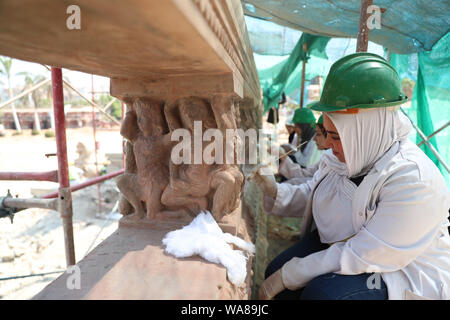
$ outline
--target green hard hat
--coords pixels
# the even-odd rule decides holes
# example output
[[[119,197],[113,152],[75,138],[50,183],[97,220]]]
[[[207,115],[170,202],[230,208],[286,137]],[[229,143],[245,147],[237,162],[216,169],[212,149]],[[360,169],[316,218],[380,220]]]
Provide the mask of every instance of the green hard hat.
[[[317,123],[319,124],[323,124],[323,115],[322,115],[318,118]]]
[[[331,68],[324,85],[320,100],[316,102],[309,104],[308,107],[314,110],[328,112],[356,108],[369,108],[388,107],[398,105],[405,102],[409,99],[403,94],[400,79],[395,69],[384,59],[376,54],[364,52],[360,52],[343,57],[334,63]]]
[[[294,114],[293,121],[294,124],[304,124],[302,123],[314,124],[317,122],[313,113],[310,109],[304,108],[298,108],[300,109],[296,109]]]

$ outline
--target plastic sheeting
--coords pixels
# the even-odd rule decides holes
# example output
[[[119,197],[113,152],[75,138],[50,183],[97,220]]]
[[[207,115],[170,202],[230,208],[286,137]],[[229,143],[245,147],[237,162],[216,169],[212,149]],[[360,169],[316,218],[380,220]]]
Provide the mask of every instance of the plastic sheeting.
[[[272,107],[278,107],[278,102],[282,92],[289,94],[301,85],[301,81],[302,65],[301,61],[306,61],[305,78],[310,79],[316,76],[323,76],[328,72],[330,65],[325,50],[330,38],[310,35],[304,32],[289,57],[283,61],[267,69],[258,69],[258,73],[260,80],[260,84],[263,91],[264,110],[266,111]],[[304,44],[306,47],[306,52],[304,49]]]
[[[450,120],[450,37],[447,32],[450,24],[450,1],[432,1],[404,0],[388,1],[377,0],[375,4],[388,10],[382,15],[380,30],[371,30],[368,52],[388,56],[374,47],[372,41],[382,45],[389,50],[391,63],[397,70],[404,83],[404,89],[411,101],[403,106],[411,119],[427,136],[443,126]],[[277,106],[282,92],[296,99],[301,85],[302,53],[297,52],[301,43],[300,32],[290,29],[295,29],[329,36],[346,37],[356,37],[358,25],[360,0],[335,2],[329,1],[309,1],[291,0],[281,1],[250,0],[242,1],[252,47],[255,53],[255,59],[264,95],[264,110]],[[317,76],[326,77],[332,63],[343,56],[355,52],[357,39],[332,38],[328,43],[325,51],[311,52],[306,68],[305,96],[307,93],[308,81]],[[431,141],[448,166],[450,164],[450,126],[437,134]],[[420,147],[438,165],[450,188],[450,176],[425,144]],[[410,137],[415,143],[420,143],[422,139],[414,131]],[[276,57],[287,53],[291,56]],[[256,19],[248,16],[263,18]]]
[[[381,14],[380,24],[381,28],[370,30],[370,40],[383,46],[395,53],[406,54],[417,52],[424,50],[429,51],[448,31],[450,23],[450,0],[433,1],[421,0],[376,0],[374,4],[387,10]],[[253,17],[272,22],[311,34],[332,37],[351,37],[356,38],[358,30],[361,0],[332,1],[318,0],[285,0],[281,1],[265,0],[242,0],[244,14]],[[266,47],[270,47],[270,42],[277,39],[266,34]]]
[[[403,106],[405,111],[411,119],[423,132],[427,136],[431,135],[434,131],[445,125],[450,119],[450,33],[448,33],[428,52],[422,52],[412,55],[403,55],[391,54],[390,62],[397,70],[401,78],[406,80],[405,87],[410,83],[415,83],[411,104]],[[447,165],[450,165],[450,125],[430,139],[431,144],[435,147]],[[434,161],[443,174],[450,188],[450,175],[439,162],[434,155],[424,143],[421,147],[428,157]],[[414,132],[411,138],[418,144],[422,141],[421,137]]]

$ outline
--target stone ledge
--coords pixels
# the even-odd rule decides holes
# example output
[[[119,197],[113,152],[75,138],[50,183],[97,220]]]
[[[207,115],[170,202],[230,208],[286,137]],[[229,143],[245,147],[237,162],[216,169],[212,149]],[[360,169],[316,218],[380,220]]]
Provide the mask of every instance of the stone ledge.
[[[119,227],[130,227],[143,229],[160,230],[174,230],[179,229],[188,224],[193,220],[193,217],[187,217],[175,219],[160,220],[154,219],[149,219],[145,218],[138,220],[134,219],[132,215],[122,217],[119,222]],[[224,216],[218,224],[222,231],[237,236],[240,225],[242,220],[241,207],[241,203],[236,210],[229,214]]]
[[[142,300],[159,299],[191,299],[195,300],[212,299],[249,299],[251,292],[251,273],[252,259],[249,259],[247,267],[248,273],[246,281],[242,287],[236,288],[227,279],[226,270],[223,266],[211,263],[198,256],[187,258],[179,259],[165,253],[162,244],[162,239],[166,233],[174,229],[159,225],[159,230],[155,229],[125,227],[121,227],[98,246],[86,257],[77,264],[81,272],[81,289],[68,290],[66,283],[71,274],[64,273],[33,298],[35,300],[63,300],[96,299],[102,300],[117,299],[137,299]]]

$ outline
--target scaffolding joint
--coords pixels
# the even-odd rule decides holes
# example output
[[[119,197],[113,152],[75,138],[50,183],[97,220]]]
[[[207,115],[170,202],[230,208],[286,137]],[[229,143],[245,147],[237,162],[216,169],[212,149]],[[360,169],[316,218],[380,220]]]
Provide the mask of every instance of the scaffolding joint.
[[[4,205],[4,200],[9,198],[13,198],[13,196],[11,194],[9,188],[6,196],[4,197],[0,197],[0,218],[2,218],[9,217],[12,225],[13,223],[15,213],[19,212],[20,211],[24,209],[11,208]]]

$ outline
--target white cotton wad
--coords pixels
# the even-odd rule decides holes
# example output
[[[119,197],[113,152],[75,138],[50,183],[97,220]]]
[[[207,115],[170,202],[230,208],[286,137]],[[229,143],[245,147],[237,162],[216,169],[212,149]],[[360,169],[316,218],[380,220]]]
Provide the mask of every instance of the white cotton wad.
[[[181,229],[169,232],[162,241],[166,247],[165,252],[174,256],[180,258],[198,255],[211,262],[223,265],[227,270],[227,275],[230,282],[235,285],[239,286],[244,283],[247,274],[246,267],[248,256],[255,253],[255,247],[254,245],[228,233],[223,233],[210,212],[200,212],[197,216],[190,224]],[[233,250],[229,244],[232,243],[238,247],[246,251],[246,255],[242,250]]]

